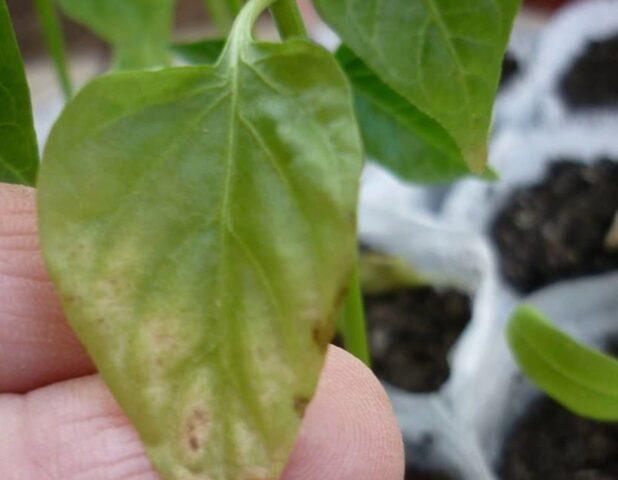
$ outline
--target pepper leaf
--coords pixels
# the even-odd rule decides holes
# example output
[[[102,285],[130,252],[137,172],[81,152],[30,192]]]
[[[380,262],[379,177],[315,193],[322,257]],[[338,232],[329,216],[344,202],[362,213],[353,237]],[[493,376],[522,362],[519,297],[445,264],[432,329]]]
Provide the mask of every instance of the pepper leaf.
[[[115,62],[118,69],[143,69],[168,65],[168,46],[171,34],[173,15],[175,0],[57,0],[65,13],[75,20],[85,25],[113,46],[115,50]]]
[[[457,145],[441,125],[420,111],[405,98],[395,92],[378,77],[363,61],[344,45],[337,51],[337,58],[351,81],[355,95],[355,106],[366,151],[375,160],[404,180],[427,183],[451,181],[471,172]]]
[[[523,306],[516,310],[509,325],[508,335],[512,350],[525,373],[538,385],[552,397],[577,414],[594,419],[614,421],[618,420],[618,360],[580,344],[550,324],[541,314],[531,307]]]
[[[279,44],[254,41],[250,32],[258,16],[273,0],[252,0],[239,15],[225,50],[216,65],[113,74],[92,82],[71,102],[53,130],[46,151],[39,188],[40,233],[47,264],[70,321],[119,402],[138,429],[152,461],[166,479],[207,478],[213,480],[279,478],[294,443],[305,407],[313,395],[356,258],[356,206],[362,166],[362,149],[347,81],[332,54],[305,40],[290,40]]]
[[[448,182],[469,174],[470,170],[465,162],[457,145],[443,128],[435,121],[423,113],[381,81],[379,77],[370,70],[365,63],[343,44],[337,52],[336,57],[346,73],[353,86],[356,111],[366,151],[372,158],[406,181],[428,183]],[[206,39],[198,42],[173,44],[171,48],[172,52],[190,64],[205,65],[214,63],[218,58],[226,43],[221,39]],[[486,179],[489,172],[484,172]]]
[[[205,5],[211,16],[214,23],[222,34],[229,32],[233,24],[235,18],[240,11],[244,3],[244,0],[203,0]]]
[[[458,146],[464,159],[473,171],[483,172],[487,159],[487,142],[493,105],[499,82],[502,61],[520,0],[390,0],[386,2],[378,0],[313,0],[323,19],[334,28],[344,41],[388,86],[442,126]]]
[[[173,44],[170,48],[173,53],[177,55],[183,60],[193,65],[207,65],[214,64],[218,59],[226,44],[225,40],[219,39],[206,39],[201,41],[186,43],[179,43]]]
[[[34,129],[29,89],[26,79],[23,62],[16,40],[5,0],[0,0],[0,182],[20,184],[31,186],[35,183],[39,162],[38,148]]]

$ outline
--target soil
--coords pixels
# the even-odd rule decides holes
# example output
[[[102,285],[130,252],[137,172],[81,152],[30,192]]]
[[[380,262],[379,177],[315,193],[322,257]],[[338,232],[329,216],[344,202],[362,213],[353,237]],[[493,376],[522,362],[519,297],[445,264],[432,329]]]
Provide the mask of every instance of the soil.
[[[378,377],[400,388],[413,392],[430,392],[438,390],[448,378],[450,373],[448,353],[471,319],[471,301],[466,295],[452,290],[438,290],[428,287],[401,290],[386,294],[365,297],[365,302],[373,366]]]
[[[618,480],[618,422],[610,423],[598,422],[581,418],[570,412],[548,397],[544,396],[536,400],[528,410],[526,417],[515,426],[508,439],[504,451],[502,464],[499,469],[501,480],[535,480],[541,478],[545,480]],[[618,358],[618,335],[608,337],[604,350],[613,357]]]
[[[507,53],[503,61],[502,70],[502,74],[500,82],[500,87],[501,89],[509,85],[519,72],[520,71],[520,67],[519,63],[515,57],[511,53]]]
[[[576,110],[591,107],[618,106],[618,34],[606,40],[590,42],[582,55],[577,58],[562,78],[559,87],[563,97],[568,106]]]
[[[618,480],[618,423],[604,423],[583,419],[571,413],[548,397],[543,397],[534,402],[526,416],[515,428],[507,441],[504,452],[503,462],[499,469],[500,480]]]
[[[456,480],[455,478],[448,474],[440,472],[431,472],[423,470],[419,470],[415,468],[407,466],[405,474],[405,480]]]
[[[618,269],[618,249],[607,244],[606,240],[618,208],[618,163],[605,158],[587,165],[571,160],[562,159],[552,164],[545,179],[537,184],[516,190],[496,217],[491,227],[491,234],[499,250],[501,269],[504,277],[516,290],[527,293],[549,284],[565,279],[610,271]]]

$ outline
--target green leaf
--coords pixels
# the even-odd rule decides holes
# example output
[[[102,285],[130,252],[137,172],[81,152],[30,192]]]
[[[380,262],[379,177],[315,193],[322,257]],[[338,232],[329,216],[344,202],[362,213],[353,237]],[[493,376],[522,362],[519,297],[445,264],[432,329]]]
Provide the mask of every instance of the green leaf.
[[[344,41],[387,85],[441,125],[457,144],[464,158],[472,170],[480,173],[486,164],[488,135],[493,105],[499,82],[502,62],[511,28],[520,0],[391,0],[386,2],[379,0],[313,0],[325,20],[334,28]]]
[[[60,22],[54,1],[52,0],[35,0],[35,4],[47,48],[55,66],[60,85],[67,100],[73,96],[73,88],[70,73],[69,65],[66,52],[66,47]]]
[[[115,50],[115,62],[118,69],[143,69],[168,65],[168,48],[171,32],[175,0],[57,0],[66,14],[85,25],[112,45]]]
[[[368,68],[366,64],[347,47],[343,46],[337,51],[337,57],[353,85],[356,110],[366,151],[370,156],[404,180],[427,183],[449,181],[470,173],[469,169],[461,154],[457,145],[443,128],[435,121],[417,109],[405,98],[396,93]]]
[[[426,285],[427,281],[404,260],[400,258],[386,255],[372,251],[361,251],[359,265],[359,274],[362,290],[365,294],[374,295],[378,295],[398,290],[417,286]]]
[[[244,0],[203,0],[205,5],[220,33],[226,35],[230,30],[237,15],[240,11],[244,3]]]
[[[214,64],[220,56],[225,46],[226,41],[221,39],[208,39],[189,43],[179,43],[173,44],[170,48],[171,51],[185,61],[193,65],[207,65]]]
[[[34,129],[29,91],[21,55],[18,47],[5,0],[0,0],[0,182],[20,184],[31,186],[35,183],[39,162],[37,141]]]
[[[549,323],[539,312],[528,306],[522,306],[517,309],[512,318],[508,330],[508,336],[513,351],[524,372],[538,385],[551,396],[577,414],[595,419],[613,421],[618,420],[618,360],[578,343]]]
[[[278,478],[293,446],[304,408],[313,395],[356,258],[356,208],[362,162],[362,150],[348,84],[332,54],[305,40],[292,40],[277,44],[254,41],[250,33],[256,19],[272,0],[252,0],[239,16],[220,61],[216,65],[113,74],[94,81],[70,103],[50,135],[39,185],[40,231],[46,261],[70,321],[119,402],[138,429],[154,464],[166,479],[235,480],[253,478]]]

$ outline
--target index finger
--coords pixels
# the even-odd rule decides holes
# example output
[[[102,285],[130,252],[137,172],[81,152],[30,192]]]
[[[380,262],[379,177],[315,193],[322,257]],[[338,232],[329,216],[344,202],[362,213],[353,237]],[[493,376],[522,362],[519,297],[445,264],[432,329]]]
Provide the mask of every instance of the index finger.
[[[0,184],[0,393],[16,393],[28,391],[55,382],[94,372],[94,367],[64,319],[59,302],[47,277],[38,243],[35,200],[35,190],[30,188]]]

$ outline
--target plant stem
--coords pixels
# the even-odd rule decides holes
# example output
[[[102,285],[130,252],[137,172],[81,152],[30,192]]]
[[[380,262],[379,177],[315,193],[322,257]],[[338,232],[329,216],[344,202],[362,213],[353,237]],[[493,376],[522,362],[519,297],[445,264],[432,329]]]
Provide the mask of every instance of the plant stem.
[[[282,39],[295,38],[307,38],[308,34],[299,9],[296,0],[277,0],[270,8],[272,14],[278,29],[280,35]]]
[[[66,99],[69,100],[73,94],[73,89],[69,71],[65,44],[59,19],[52,0],[34,0],[48,50],[54,62],[57,74]]]
[[[366,322],[365,318],[362,294],[357,263],[351,279],[349,291],[345,303],[339,325],[339,330],[343,338],[344,345],[347,351],[354,355],[362,361],[369,367],[371,363],[367,335]]]
[[[226,36],[230,31],[234,21],[237,15],[243,7],[244,0],[204,0],[206,7],[211,14],[214,22],[221,35]]]

